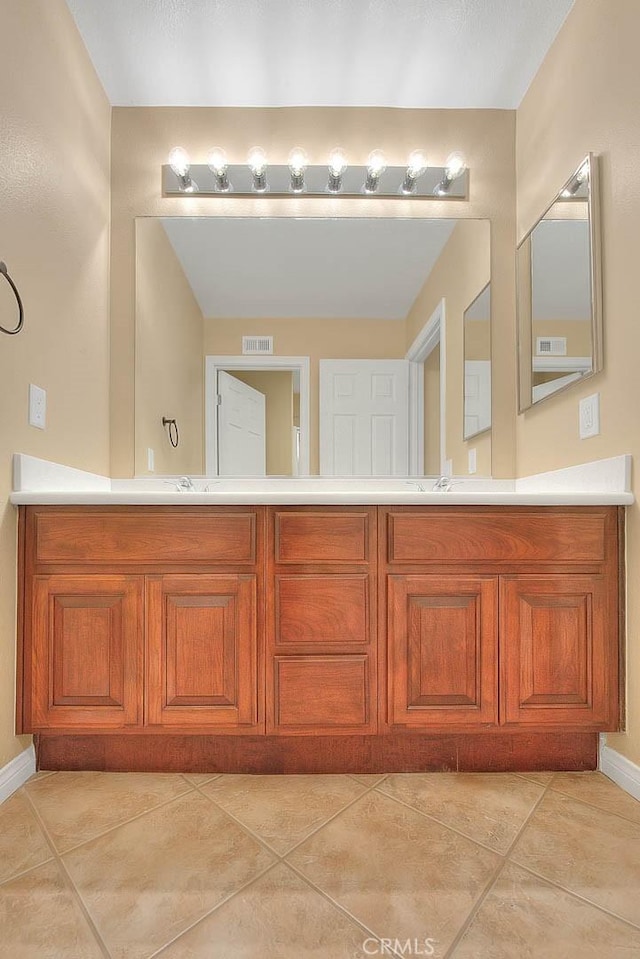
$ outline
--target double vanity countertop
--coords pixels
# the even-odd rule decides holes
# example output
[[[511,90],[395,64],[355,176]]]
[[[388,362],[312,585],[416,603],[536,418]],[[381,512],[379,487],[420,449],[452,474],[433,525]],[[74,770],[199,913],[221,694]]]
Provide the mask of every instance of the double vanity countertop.
[[[496,506],[504,505],[559,506],[630,505],[634,502],[631,486],[631,455],[622,455],[560,470],[512,480],[466,477],[453,477],[449,491],[433,490],[439,477],[379,478],[334,478],[314,477],[242,479],[190,476],[193,489],[179,489],[180,477],[152,477],[118,480],[48,462],[23,454],[14,454],[14,490],[9,499],[15,505],[155,505],[188,506],[221,505],[412,505],[437,506],[477,505]]]

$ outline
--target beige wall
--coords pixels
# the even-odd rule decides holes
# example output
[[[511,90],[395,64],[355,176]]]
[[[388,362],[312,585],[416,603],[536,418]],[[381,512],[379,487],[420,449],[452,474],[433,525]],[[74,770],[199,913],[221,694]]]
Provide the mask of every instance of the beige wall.
[[[109,473],[108,317],[110,109],[64,0],[22,0],[3,4],[0,25],[0,259],[5,261],[21,292],[25,307],[25,330],[15,337],[0,335],[0,408],[3,412],[0,436],[0,565],[0,768],[21,751],[29,739],[14,737],[16,528],[16,511],[6,503],[11,486],[11,453],[19,451],[100,473]],[[47,428],[44,432],[27,425],[28,383],[33,382],[47,390]],[[0,324],[12,327],[17,313],[4,280],[0,289]]]
[[[291,319],[278,318],[265,320],[211,319],[205,321],[205,355],[241,355],[242,335],[274,335],[274,356],[309,356],[310,363],[310,472],[315,475],[319,469],[319,449],[318,445],[319,423],[318,397],[319,393],[318,359],[360,359],[402,358],[405,354],[404,322],[390,320]]]
[[[635,0],[577,0],[517,113],[518,234],[522,237],[589,150],[600,156],[604,287],[604,371],[564,393],[552,397],[517,418],[517,473],[522,475],[630,452],[640,462],[640,429],[637,422],[640,405],[638,293],[640,198],[640,145],[638,47],[640,32],[640,4]],[[608,736],[611,745],[636,763],[640,762],[640,594],[635,586],[640,578],[640,507],[637,503],[628,510],[627,538],[628,591],[628,733]],[[601,435],[583,442],[578,437],[578,399],[597,391],[601,397]],[[637,466],[634,483],[636,497],[640,497]]]
[[[443,467],[440,461],[440,348],[439,343],[425,360],[424,367],[424,471],[426,475],[439,476]]]
[[[291,371],[245,371],[231,370],[231,374],[265,395],[266,443],[266,475],[277,476],[292,475],[293,436],[293,375]]]
[[[135,465],[136,475],[148,474],[147,448],[154,449],[155,474],[204,473],[203,442],[203,316],[161,222],[153,217],[136,220],[136,244]],[[163,417],[176,419],[179,432],[179,445],[174,449],[162,424]]]
[[[491,219],[492,303],[494,326],[494,404],[493,467],[495,476],[511,476],[514,468],[515,386],[513,363],[515,336],[513,320],[515,279],[513,256],[515,231],[514,112],[495,110],[418,110],[313,108],[261,109],[174,108],[114,108],[112,120],[112,418],[119,428],[113,432],[112,467],[115,476],[132,475],[134,464],[134,217],[145,215],[217,215],[396,216],[484,218]],[[285,162],[292,143],[303,142],[313,162],[324,162],[329,149],[338,141],[355,164],[364,162],[373,145],[384,149],[390,163],[403,164],[410,150],[425,145],[434,164],[441,164],[453,149],[462,150],[471,169],[469,201],[418,201],[293,197],[282,198],[186,197],[163,198],[160,194],[160,169],[173,145],[183,144],[196,162],[203,162],[211,145],[212,130],[232,162],[244,162],[249,147],[260,142],[275,163]]]
[[[446,427],[446,458],[452,460],[453,474],[463,475],[468,473],[468,448],[475,448],[477,452],[477,474],[488,476],[492,474],[492,434],[488,431],[465,442],[463,438],[464,349],[463,314],[490,280],[490,229],[488,223],[480,220],[464,220],[457,224],[407,317],[407,347],[411,344],[432,315],[441,299],[445,300]],[[512,356],[509,361],[512,367]]]

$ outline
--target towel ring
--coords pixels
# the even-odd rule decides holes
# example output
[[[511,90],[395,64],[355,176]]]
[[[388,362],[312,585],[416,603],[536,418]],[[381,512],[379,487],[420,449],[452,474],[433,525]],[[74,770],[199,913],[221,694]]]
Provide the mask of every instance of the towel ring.
[[[14,335],[20,332],[23,326],[24,320],[24,311],[22,301],[16,285],[9,274],[5,263],[0,260],[0,274],[3,275],[13,290],[18,306],[19,316],[17,326],[13,329],[7,329],[0,324],[0,331],[8,335]]]
[[[177,448],[179,444],[179,434],[176,419],[172,418],[163,417],[162,422],[167,431],[168,437],[172,447]]]

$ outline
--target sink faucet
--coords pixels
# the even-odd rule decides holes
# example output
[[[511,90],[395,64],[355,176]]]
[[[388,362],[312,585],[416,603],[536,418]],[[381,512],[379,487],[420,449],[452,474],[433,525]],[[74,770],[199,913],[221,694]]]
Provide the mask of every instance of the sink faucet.
[[[195,487],[190,477],[186,476],[182,476],[177,480],[165,480],[169,485],[173,485],[177,491],[181,492],[186,491],[195,491]]]
[[[422,483],[414,481],[407,481],[406,484],[407,485],[417,488],[417,490],[421,492],[425,492],[425,487]]]
[[[453,484],[451,478],[445,475],[441,475],[435,483],[432,489],[434,491],[447,492],[451,490]]]

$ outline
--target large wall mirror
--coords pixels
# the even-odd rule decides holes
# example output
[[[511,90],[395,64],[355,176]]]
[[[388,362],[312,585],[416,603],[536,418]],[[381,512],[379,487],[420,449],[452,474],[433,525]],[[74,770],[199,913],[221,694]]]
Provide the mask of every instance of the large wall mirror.
[[[487,284],[465,311],[463,317],[464,355],[464,427],[463,438],[467,440],[491,429],[491,303],[490,284]]]
[[[520,412],[595,373],[602,369],[602,308],[598,168],[596,158],[590,154],[561,188],[548,209],[523,240],[517,249],[519,389],[519,408]]]
[[[490,222],[481,220],[376,218],[145,217],[136,219],[135,475],[163,474],[252,475],[313,475],[321,472],[320,438],[327,414],[326,383],[333,392],[336,434],[342,444],[341,461],[355,461],[344,449],[356,415],[369,416],[377,425],[373,439],[380,471],[388,470],[386,455],[379,444],[398,431],[419,439],[405,465],[389,469],[395,475],[439,474],[445,457],[452,460],[453,472],[466,472],[467,453],[462,440],[464,310],[490,280]],[[416,364],[406,359],[409,348],[443,302],[445,320],[430,355]],[[490,433],[483,447],[479,474],[491,475]],[[162,418],[176,420],[180,443],[172,446]],[[259,442],[255,436],[264,429],[263,467],[252,466]],[[241,440],[233,417],[241,410],[247,436]],[[351,411],[349,392],[358,379],[358,409]],[[354,475],[383,475],[375,472],[354,467]],[[387,405],[396,401],[403,408],[398,416]],[[423,398],[416,409],[417,381]],[[267,347],[273,353],[246,352]]]

